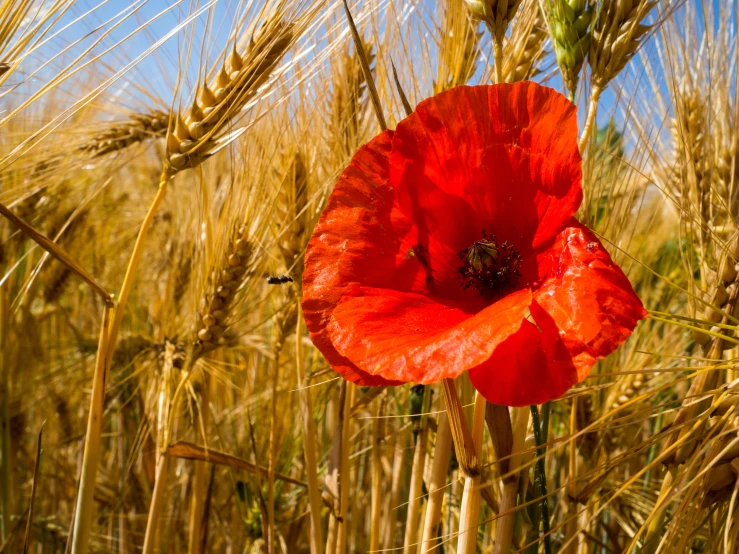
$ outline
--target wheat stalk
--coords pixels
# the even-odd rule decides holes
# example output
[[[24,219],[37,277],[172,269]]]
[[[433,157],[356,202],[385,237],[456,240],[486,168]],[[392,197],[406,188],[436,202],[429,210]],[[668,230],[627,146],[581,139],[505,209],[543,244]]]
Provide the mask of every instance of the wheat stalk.
[[[503,82],[503,55],[504,57],[503,44],[504,40],[509,24],[513,19],[522,0],[465,0],[466,3],[472,17],[484,21],[493,39],[496,82],[499,83]]]

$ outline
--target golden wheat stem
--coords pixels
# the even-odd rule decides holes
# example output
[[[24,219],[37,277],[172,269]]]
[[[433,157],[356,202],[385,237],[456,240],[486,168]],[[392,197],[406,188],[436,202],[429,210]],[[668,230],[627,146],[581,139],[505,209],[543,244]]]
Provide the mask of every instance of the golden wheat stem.
[[[121,491],[123,488],[123,484],[125,479],[126,457],[126,430],[124,413],[120,401],[117,411],[117,428],[118,434],[117,441],[118,454],[120,462],[120,475]],[[129,551],[128,544],[128,535],[126,526],[127,514],[126,510],[122,508],[118,514],[118,531],[117,550],[118,554],[125,554]]]
[[[402,470],[404,463],[406,448],[405,449],[406,438],[406,434],[396,431],[394,445],[394,454],[393,459],[391,488],[387,506],[388,506],[387,515],[385,522],[385,528],[383,532],[384,544],[384,549],[393,549],[395,545],[395,540],[396,526],[398,514],[397,506],[400,498],[401,480]]]
[[[420,513],[423,478],[423,472],[425,465],[426,451],[428,432],[428,426],[423,425],[417,437],[414,452],[409,491],[408,509],[406,521],[404,544],[404,554],[415,554],[417,546],[418,528]]]
[[[164,491],[166,483],[166,475],[169,457],[165,452],[158,450],[157,457],[155,479],[155,483],[151,500],[142,550],[142,554],[152,554],[154,551],[158,525],[158,520],[164,498]]]
[[[494,65],[496,85],[503,83],[503,67],[504,63],[503,58],[503,41],[499,41],[494,38]],[[496,35],[492,29],[491,32],[492,36],[495,37]]]
[[[160,178],[159,187],[154,199],[151,204],[139,230],[121,287],[113,313],[107,344],[108,366],[112,361],[120,326],[125,310],[125,306],[133,284],[135,273],[143,253],[144,242],[158,210],[165,196],[170,176],[169,172],[165,168]]]
[[[0,419],[0,507],[2,514],[0,521],[0,541],[4,543],[8,538],[10,531],[11,492],[11,482],[10,459],[11,450],[10,429],[10,390],[9,386],[10,376],[10,317],[8,284],[0,285]]]
[[[340,387],[338,398],[332,399],[329,412],[331,424],[333,428],[333,441],[326,480],[327,487],[331,495],[332,505],[328,526],[325,550],[326,554],[335,554],[337,546],[338,532],[338,521],[341,516],[341,498],[339,486],[342,466],[342,445],[346,400],[348,385],[347,381],[342,380]]]
[[[275,542],[274,538],[275,528],[275,477],[277,458],[277,386],[279,378],[281,343],[273,349],[274,358],[272,368],[272,380],[271,387],[272,391],[271,400],[271,409],[269,435],[268,466],[267,485],[268,490],[267,507],[267,518],[266,541],[268,554],[273,554],[275,551]]]
[[[353,427],[352,423],[351,410],[354,400],[355,385],[348,383],[346,393],[342,426],[341,455],[341,469],[339,481],[340,507],[341,513],[337,523],[337,535],[336,554],[344,554],[347,550],[347,543],[349,520],[349,505],[351,482],[350,457],[352,442]]]
[[[577,492],[576,484],[577,472],[577,445],[576,441],[577,407],[578,399],[575,395],[572,400],[569,425],[571,437],[568,453],[568,465],[567,504],[567,521],[565,529],[565,539],[564,544],[567,545],[564,554],[576,554],[577,550],[577,541],[574,539],[578,532],[578,505],[575,499]]]
[[[407,513],[404,540],[404,554],[415,554],[418,544],[418,536],[421,511],[421,501],[428,437],[427,414],[429,413],[431,393],[427,386],[423,391],[423,395],[420,422],[420,428],[415,439],[414,454],[411,471]]]
[[[466,475],[461,505],[459,528],[460,532],[457,545],[457,554],[473,554],[476,550],[477,540],[477,532],[481,503],[480,485],[481,481],[481,474],[477,472],[472,475]],[[481,460],[482,450],[482,442],[485,419],[486,401],[478,391],[475,396],[475,401],[472,424],[472,439],[477,461]]]
[[[207,468],[206,463],[201,461],[196,461],[194,474],[189,522],[188,545],[188,554],[199,554],[201,546],[201,534],[205,493],[206,470]],[[210,411],[208,407],[210,400],[210,389],[211,383],[208,375],[206,372],[203,377],[202,389],[202,393],[199,410],[203,431],[207,432]],[[207,441],[207,436],[203,439]]]
[[[337,539],[337,529],[338,523],[336,517],[332,514],[329,520],[327,531],[327,535],[325,553],[330,554],[335,553],[336,549]]]
[[[317,457],[318,447],[316,441],[317,434],[313,417],[313,406],[311,393],[307,386],[303,361],[302,337],[303,315],[299,298],[298,301],[298,316],[296,326],[296,364],[297,382],[303,438],[303,453],[305,461],[307,478],[311,522],[310,541],[311,554],[323,554],[323,541],[321,521],[321,504]]]
[[[164,494],[169,456],[168,451],[170,439],[170,417],[173,413],[177,413],[177,408],[172,399],[171,388],[173,365],[173,357],[175,346],[168,342],[165,354],[158,397],[157,432],[156,442],[157,450],[155,478],[155,482],[150,503],[142,554],[150,554],[154,551],[157,539],[158,521],[161,510]],[[187,367],[181,372],[186,373],[191,369]],[[183,381],[187,380],[187,376],[179,378]]]
[[[599,101],[602,90],[599,86],[593,85],[589,101],[588,111],[582,133],[579,140],[579,149],[582,155],[586,148],[595,123]]]
[[[653,554],[659,545],[662,531],[664,530],[664,519],[668,505],[667,499],[671,491],[674,478],[674,469],[666,472],[662,482],[659,495],[652,512],[657,514],[651,521],[648,526],[643,548],[641,552],[644,554]]]
[[[116,312],[106,305],[103,314],[93,379],[92,390],[84,448],[82,468],[80,476],[72,540],[72,554],[87,554],[94,500],[93,496],[101,447],[100,441],[101,437],[103,413],[105,394],[105,386],[109,365],[107,353],[109,349],[109,327],[111,319],[111,311]]]
[[[500,514],[504,514],[498,519],[495,546],[492,554],[509,554],[511,547],[516,515],[515,511],[519,480],[519,471],[521,463],[521,453],[524,447],[529,415],[529,408],[513,408],[513,441],[512,454],[509,464],[509,478],[505,480],[500,506]]]
[[[452,437],[449,419],[446,413],[440,413],[439,418],[433,462],[428,485],[429,493],[426,513],[422,536],[421,554],[432,551],[435,546],[442,511],[443,497],[446,487],[447,475],[451,453]]]
[[[370,535],[370,551],[375,551],[380,549],[380,535],[382,496],[382,463],[383,427],[383,398],[376,399],[375,416],[372,427],[372,455],[371,478],[372,487],[371,492]]]
[[[165,172],[160,181],[159,189],[141,227],[133,250],[116,305],[112,308],[107,307],[104,313],[102,334],[98,351],[93,388],[93,392],[86,436],[85,451],[76,508],[72,547],[72,554],[83,554],[87,552],[92,512],[93,495],[99,457],[99,440],[102,423],[102,405],[105,393],[105,373],[112,362],[116,342],[127,299],[131,289],[136,269],[142,255],[144,241],[158,209],[165,195],[169,174]],[[93,411],[99,409],[99,414]],[[94,402],[99,402],[99,406]]]

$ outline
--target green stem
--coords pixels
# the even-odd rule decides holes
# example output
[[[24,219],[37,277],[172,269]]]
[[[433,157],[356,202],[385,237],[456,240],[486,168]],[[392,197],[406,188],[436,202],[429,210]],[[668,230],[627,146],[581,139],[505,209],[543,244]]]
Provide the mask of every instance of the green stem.
[[[551,409],[551,400],[542,405],[541,414],[541,426],[543,443],[548,443],[548,438],[549,424]]]
[[[542,424],[539,417],[539,411],[536,405],[532,405],[531,408],[532,421],[536,445],[536,452],[537,458],[535,470],[535,478],[541,494],[539,503],[541,516],[542,530],[544,537],[545,554],[552,554],[552,550],[549,523],[548,496],[545,467],[545,449],[544,445],[546,441]],[[545,406],[542,411],[548,411]],[[546,419],[548,426],[548,413]]]

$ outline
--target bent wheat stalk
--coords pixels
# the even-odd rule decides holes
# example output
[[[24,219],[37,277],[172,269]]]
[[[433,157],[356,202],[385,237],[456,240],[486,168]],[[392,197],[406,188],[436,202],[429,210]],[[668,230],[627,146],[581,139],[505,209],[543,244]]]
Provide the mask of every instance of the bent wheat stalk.
[[[428,486],[429,490],[428,503],[423,530],[421,548],[421,554],[431,551],[436,547],[435,540],[437,536],[442,511],[443,495],[446,489],[446,482],[452,443],[451,429],[449,419],[445,413],[440,413],[433,462]]]

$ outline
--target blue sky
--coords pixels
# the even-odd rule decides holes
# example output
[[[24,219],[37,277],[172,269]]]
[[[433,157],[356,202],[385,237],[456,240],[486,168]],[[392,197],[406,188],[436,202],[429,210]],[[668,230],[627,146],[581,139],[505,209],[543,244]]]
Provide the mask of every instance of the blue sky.
[[[187,0],[77,0],[56,26],[71,25],[61,35],[53,39],[47,47],[38,51],[33,62],[41,64],[52,54],[67,48],[72,40],[80,42],[51,64],[51,72],[56,67],[63,67],[95,42],[100,42],[77,63],[91,59],[94,54],[116,46],[103,57],[101,67],[106,77],[121,67],[142,55],[156,42],[163,39],[192,13],[194,2]],[[148,95],[166,104],[171,101],[176,74],[173,68],[181,66],[180,56],[186,53],[193,27],[189,26],[176,33],[111,86],[104,95],[108,98],[114,98],[123,107],[140,105],[142,99],[150,105],[152,101],[143,98]],[[222,49],[233,26],[236,14],[243,13],[245,0],[212,0],[199,2],[200,7],[213,5],[211,11],[205,10],[197,19],[195,25],[196,42],[191,51],[194,57],[190,60],[185,74],[188,80],[183,83],[185,90],[192,90],[200,63],[201,41],[203,36],[210,37],[205,46],[207,59],[213,60]],[[613,105],[615,92],[608,90],[603,99],[604,106]],[[603,109],[599,112],[605,117],[613,110]],[[710,0],[717,7],[719,0]],[[210,32],[204,32],[209,24]]]

